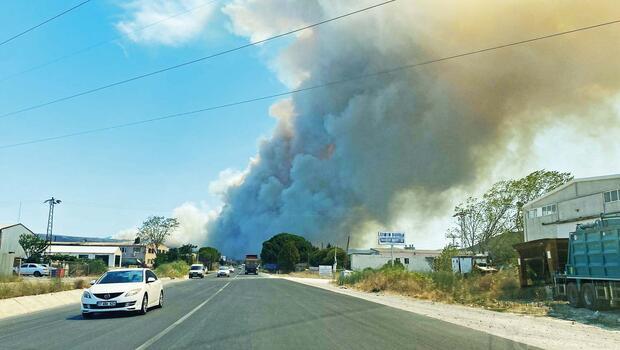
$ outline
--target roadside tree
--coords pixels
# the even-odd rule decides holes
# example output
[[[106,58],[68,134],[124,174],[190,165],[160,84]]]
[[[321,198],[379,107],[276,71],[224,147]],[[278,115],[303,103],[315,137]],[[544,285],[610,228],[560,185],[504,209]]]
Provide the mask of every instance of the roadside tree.
[[[41,255],[48,247],[48,243],[43,239],[36,235],[30,234],[22,234],[19,238],[19,244],[24,250],[26,254],[28,261],[37,261],[40,259]]]
[[[162,245],[175,229],[180,225],[176,218],[166,218],[162,216],[151,216],[145,221],[139,229],[137,235],[142,243],[153,244],[157,250],[161,244]]]
[[[298,249],[293,241],[287,241],[284,245],[280,251],[277,262],[279,267],[281,271],[287,273],[295,270],[295,265],[300,261],[300,255]]]
[[[200,261],[206,265],[209,269],[213,269],[212,264],[219,261],[221,257],[221,254],[216,248],[212,247],[201,247],[198,251],[198,255],[199,261]]]

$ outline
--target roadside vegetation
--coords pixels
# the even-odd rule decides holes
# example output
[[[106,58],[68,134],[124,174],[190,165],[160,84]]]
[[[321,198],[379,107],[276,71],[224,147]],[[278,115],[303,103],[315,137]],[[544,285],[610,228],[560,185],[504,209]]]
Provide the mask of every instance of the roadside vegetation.
[[[166,263],[160,265],[155,269],[155,273],[160,277],[181,278],[187,275],[190,267],[187,262],[181,260],[172,262]]]
[[[544,287],[523,289],[519,288],[518,271],[514,268],[506,269],[493,274],[484,275],[473,273],[467,276],[463,276],[447,271],[436,271],[428,273],[407,272],[400,263],[393,266],[387,264],[379,269],[367,269],[363,271],[354,272],[347,276],[338,278],[338,284],[342,286],[350,286],[363,291],[372,293],[387,292],[428,300],[482,307],[496,311],[506,311],[531,314],[544,315],[548,310],[546,306],[547,296]]]
[[[4,299],[23,296],[43,294],[70,290],[87,288],[89,285],[89,279],[73,279],[69,280],[56,278],[50,279],[38,279],[30,281],[19,277],[13,277],[0,280],[0,299]]]

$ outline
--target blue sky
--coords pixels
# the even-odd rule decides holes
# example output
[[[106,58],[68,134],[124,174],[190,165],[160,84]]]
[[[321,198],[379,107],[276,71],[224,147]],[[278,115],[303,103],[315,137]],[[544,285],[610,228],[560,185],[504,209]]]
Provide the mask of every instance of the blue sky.
[[[20,200],[22,204],[21,221],[36,232],[45,231],[47,208],[41,202],[53,195],[64,201],[56,210],[55,231],[62,234],[106,236],[137,225],[149,214],[169,215],[174,208],[185,202],[218,201],[208,191],[208,185],[224,168],[243,169],[255,153],[258,140],[269,135],[276,121],[267,114],[271,100],[188,117],[50,142],[0,150],[0,222],[13,222],[17,219]],[[127,10],[114,1],[94,0],[80,8],[0,47],[0,114],[192,59],[225,49],[247,43],[247,39],[232,35],[226,16],[216,9],[207,28],[193,38],[175,46],[136,42],[126,39],[99,47],[31,72],[4,79],[12,74],[121,34],[114,25],[128,16]],[[277,92],[285,89],[266,65],[266,59],[281,42],[251,48],[69,101],[6,118],[0,119],[1,145],[159,116]],[[0,17],[0,34],[4,37],[20,31],[73,5],[75,1],[39,1],[35,2],[5,1]]]

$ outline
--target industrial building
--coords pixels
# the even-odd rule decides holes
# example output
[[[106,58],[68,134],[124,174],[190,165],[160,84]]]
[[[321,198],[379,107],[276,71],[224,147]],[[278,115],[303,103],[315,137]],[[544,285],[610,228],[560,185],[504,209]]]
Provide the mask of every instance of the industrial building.
[[[33,232],[21,223],[15,224],[0,224],[0,276],[4,276],[12,274],[12,269],[16,264],[15,260],[26,258],[25,253],[19,242],[19,237],[23,234],[34,234]]]
[[[530,241],[548,238],[569,238],[569,233],[575,231],[576,224],[595,221],[603,213],[609,213],[620,212],[620,174],[577,179],[572,180],[550,192],[528,203],[523,206],[524,224],[524,241]]]
[[[116,247],[120,249],[121,255],[121,266],[125,267],[130,266],[141,266],[152,267],[158,252],[166,252],[170,249],[162,244],[156,250],[154,245],[150,244],[137,243],[133,240],[115,240],[104,238],[104,239],[88,237],[88,240],[84,239],[75,239],[82,237],[62,236],[58,238],[54,237],[53,246],[61,245],[62,246],[90,246],[94,247],[99,246]]]
[[[519,254],[520,275],[521,285],[526,286],[539,282],[550,283],[555,273],[563,271],[567,260],[568,240],[570,233],[575,231],[577,224],[590,223],[596,220],[603,214],[615,213],[620,212],[620,174],[612,175],[575,179],[523,205],[524,242],[514,246]]]
[[[121,249],[117,246],[87,245],[67,245],[51,244],[44,254],[56,255],[56,254],[73,256],[80,259],[98,259],[103,261],[109,268],[120,267],[122,263],[122,254]]]
[[[420,250],[408,248],[393,248],[394,261],[403,264],[408,271],[421,272],[428,272],[432,271],[432,264],[435,258],[440,255],[441,250]],[[351,265],[351,269],[357,271],[367,268],[380,268],[391,260],[392,252],[392,248],[372,248],[368,249],[349,249],[348,254],[350,258]]]

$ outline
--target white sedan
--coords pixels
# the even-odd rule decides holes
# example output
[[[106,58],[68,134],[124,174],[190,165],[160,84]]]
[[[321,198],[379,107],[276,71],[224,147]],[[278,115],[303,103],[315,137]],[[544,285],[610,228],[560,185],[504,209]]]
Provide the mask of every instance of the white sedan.
[[[151,270],[141,268],[139,269],[122,269],[109,271],[104,274],[97,280],[92,281],[89,289],[84,290],[81,300],[81,310],[83,318],[88,318],[95,313],[124,311],[131,312],[138,312],[145,315],[149,307],[157,306],[162,308],[164,299],[164,293],[162,283]]]
[[[230,277],[230,268],[226,266],[220,266],[220,267],[217,273],[217,277],[223,276],[226,277]]]

